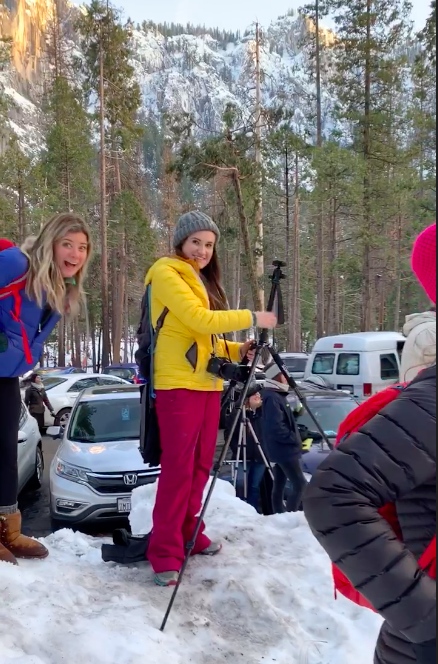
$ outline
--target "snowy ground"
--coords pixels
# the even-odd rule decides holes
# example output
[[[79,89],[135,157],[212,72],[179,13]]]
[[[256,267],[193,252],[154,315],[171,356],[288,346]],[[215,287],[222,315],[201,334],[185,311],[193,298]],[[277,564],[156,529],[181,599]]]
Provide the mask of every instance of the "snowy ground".
[[[166,634],[161,634],[159,629],[171,591],[154,587],[150,566],[122,568],[100,562],[100,540],[63,530],[45,539],[52,555],[47,561],[22,563],[19,568],[0,563],[0,664],[120,664],[272,664],[372,664],[374,647],[381,619],[342,600],[334,602],[329,562],[313,539],[302,515],[286,515],[264,518],[234,497],[232,487],[221,481],[215,493],[208,520],[210,536],[224,541],[224,551],[218,558],[192,560]],[[132,523],[134,532],[145,532],[150,525],[155,488],[147,487],[135,491]]]

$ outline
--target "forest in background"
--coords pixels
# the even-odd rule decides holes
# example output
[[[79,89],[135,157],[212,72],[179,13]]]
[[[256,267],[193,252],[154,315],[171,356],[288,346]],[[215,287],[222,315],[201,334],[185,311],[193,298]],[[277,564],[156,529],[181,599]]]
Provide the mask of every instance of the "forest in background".
[[[410,4],[404,0],[318,0],[300,10],[314,28],[306,30],[301,47],[306,68],[299,114],[279,97],[266,108],[263,92],[270,83],[262,64],[264,50],[272,51],[272,41],[258,26],[248,33],[248,88],[244,107],[227,106],[220,133],[200,132],[191,115],[163,116],[159,124],[146,117],[133,64],[135,26],[111,5],[93,0],[86,13],[80,15],[59,2],[53,20],[47,27],[47,69],[41,86],[40,123],[45,145],[37,156],[26,154],[7,122],[11,99],[0,93],[0,145],[6,146],[0,158],[0,234],[20,242],[55,213],[70,209],[84,216],[93,228],[95,255],[88,282],[89,346],[85,318],[74,325],[65,320],[57,333],[57,364],[64,366],[67,352],[78,365],[90,347],[88,362],[96,367],[130,359],[146,271],[156,258],[169,252],[174,225],[181,212],[197,207],[214,216],[222,231],[220,251],[230,306],[260,309],[268,286],[268,267],[275,257],[288,263],[285,283],[286,325],[277,333],[281,350],[308,350],[318,336],[352,331],[401,329],[405,315],[428,306],[411,273],[409,259],[413,238],[436,217],[436,0],[432,4],[430,17],[421,35],[413,34]],[[154,26],[147,23],[139,29],[161,31],[167,39],[191,31],[197,37],[203,30],[192,26]],[[0,40],[0,72],[10,67],[10,40]],[[328,14],[334,19],[336,39],[328,40],[320,26]],[[236,41],[241,35],[216,31],[217,42]]]

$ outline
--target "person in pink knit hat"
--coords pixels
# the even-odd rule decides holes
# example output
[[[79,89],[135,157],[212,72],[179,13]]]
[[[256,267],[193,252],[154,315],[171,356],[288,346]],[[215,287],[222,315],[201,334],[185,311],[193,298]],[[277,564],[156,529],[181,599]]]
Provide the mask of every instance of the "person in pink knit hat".
[[[403,382],[411,382],[419,373],[436,364],[437,348],[436,288],[436,223],[423,232],[415,243],[412,259],[413,270],[434,306],[423,313],[414,313],[408,316],[404,328],[404,333],[407,338],[402,357],[401,378]]]
[[[313,477],[304,497],[305,514],[314,535],[340,570],[385,620],[376,649],[374,664],[435,664],[436,658],[436,366],[431,366],[420,373],[397,397],[356,433],[345,439],[321,465]],[[415,243],[412,261],[413,269],[429,298],[436,304],[436,225],[425,231]],[[395,504],[401,533],[401,540],[381,514],[381,508],[389,504]],[[426,552],[433,562],[425,570],[421,562]]]

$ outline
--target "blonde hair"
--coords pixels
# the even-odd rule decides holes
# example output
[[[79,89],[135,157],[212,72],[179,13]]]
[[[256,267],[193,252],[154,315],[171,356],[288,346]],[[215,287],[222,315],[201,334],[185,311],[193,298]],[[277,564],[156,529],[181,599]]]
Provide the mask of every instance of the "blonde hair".
[[[71,317],[75,317],[79,314],[81,307],[85,300],[85,295],[83,286],[92,253],[92,245],[90,229],[82,218],[72,213],[65,213],[53,217],[42,229],[37,237],[28,238],[22,248],[29,259],[29,268],[27,279],[26,294],[37,302],[41,308],[46,302],[53,310]],[[69,234],[77,234],[80,233],[86,235],[88,243],[88,254],[86,262],[75,278],[75,284],[66,284],[59,268],[55,260],[55,245]]]

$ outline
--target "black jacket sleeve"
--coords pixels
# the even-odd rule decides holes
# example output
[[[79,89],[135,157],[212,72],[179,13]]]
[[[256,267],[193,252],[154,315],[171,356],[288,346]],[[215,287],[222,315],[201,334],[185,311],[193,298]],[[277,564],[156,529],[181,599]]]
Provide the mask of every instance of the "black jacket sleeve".
[[[26,389],[25,396],[25,404],[27,408],[29,408],[31,400],[30,398],[31,394],[31,389],[30,387]]]
[[[267,395],[267,390],[264,393],[263,418],[263,430],[265,439],[273,439],[277,444],[288,445],[296,444],[295,438],[288,423],[287,415],[283,407],[280,399],[276,398],[277,395]],[[285,398],[283,403],[287,404]]]
[[[385,505],[403,498],[417,488],[436,479],[436,374],[435,369],[431,378],[412,384],[396,400],[328,457],[313,478],[305,498],[305,512],[313,532],[333,561],[394,629],[402,633],[410,642],[420,644],[436,638],[436,582],[421,571],[415,557],[396,537],[388,522],[379,515],[378,510]]]

